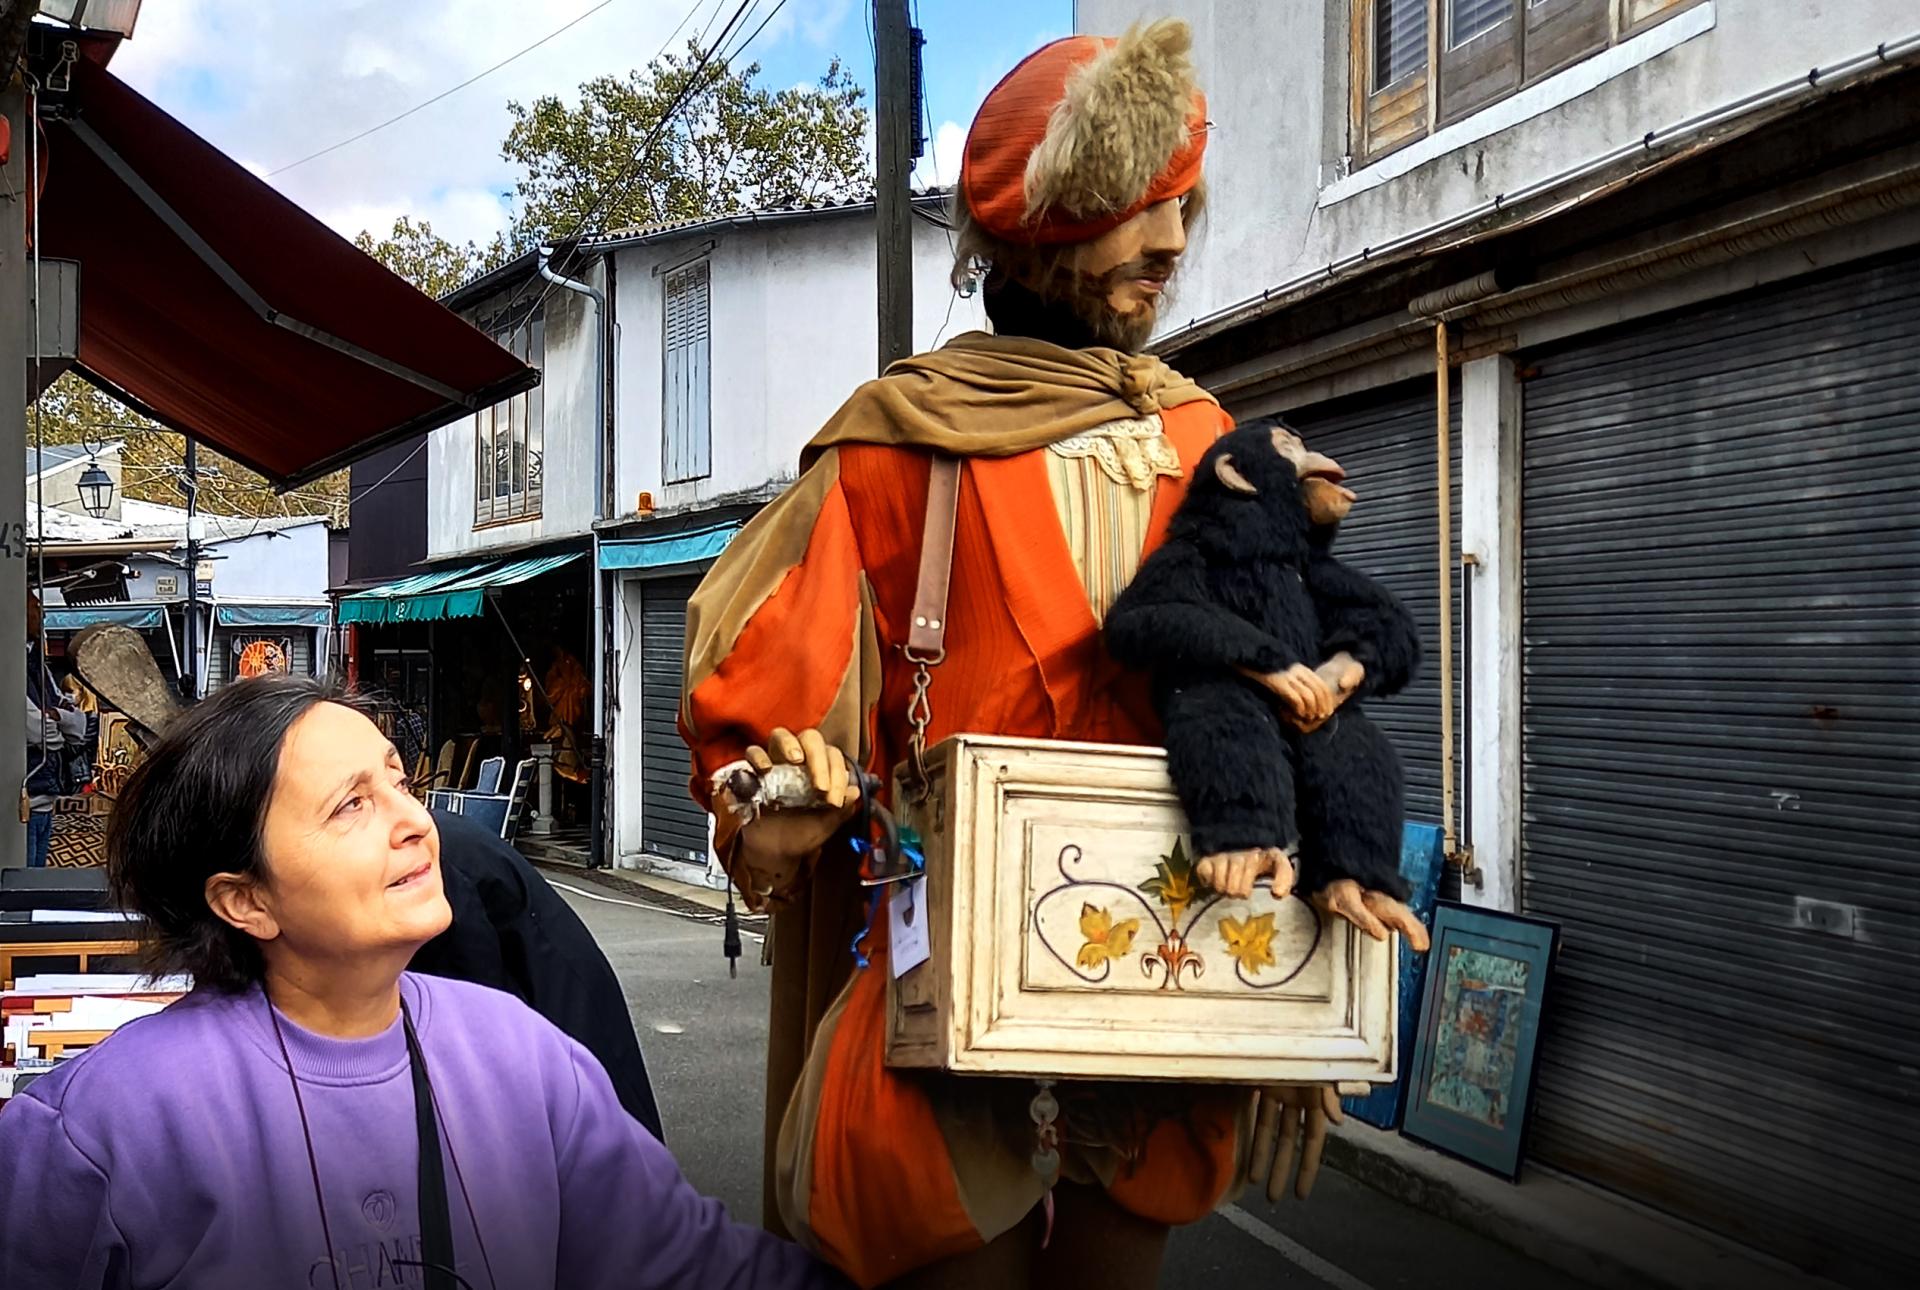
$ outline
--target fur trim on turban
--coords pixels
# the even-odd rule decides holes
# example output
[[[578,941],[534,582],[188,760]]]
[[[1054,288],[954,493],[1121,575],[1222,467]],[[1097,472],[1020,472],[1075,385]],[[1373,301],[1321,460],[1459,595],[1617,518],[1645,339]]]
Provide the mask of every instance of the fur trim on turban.
[[[1053,42],[1023,60],[988,95],[972,125],[963,155],[961,189],[974,220],[993,236],[1015,244],[1046,245],[1086,241],[1101,236],[1152,204],[1185,194],[1198,183],[1206,139],[1205,99],[1194,86],[1190,29],[1184,21],[1168,19],[1137,26],[1118,39],[1079,36]]]

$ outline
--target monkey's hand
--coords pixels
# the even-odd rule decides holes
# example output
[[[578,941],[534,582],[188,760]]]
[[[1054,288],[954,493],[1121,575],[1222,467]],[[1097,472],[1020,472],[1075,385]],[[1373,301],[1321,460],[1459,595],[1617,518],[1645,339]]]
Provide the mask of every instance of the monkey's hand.
[[[1202,858],[1195,866],[1195,876],[1203,883],[1231,898],[1244,899],[1251,896],[1257,881],[1270,877],[1270,886],[1274,900],[1284,900],[1291,891],[1296,878],[1295,867],[1285,851],[1278,848],[1260,848],[1219,853]]]
[[[1324,912],[1348,921],[1375,940],[1384,941],[1390,931],[1398,931],[1416,953],[1426,953],[1430,944],[1428,932],[1415,914],[1400,901],[1382,892],[1362,889],[1353,879],[1339,879],[1311,896],[1312,903]]]
[[[1253,1146],[1249,1160],[1247,1181],[1255,1186],[1265,1181],[1268,1201],[1276,1203],[1285,1192],[1289,1173],[1293,1173],[1293,1195],[1302,1201],[1309,1196],[1320,1169],[1328,1125],[1343,1123],[1337,1091],[1333,1085],[1286,1085],[1261,1089]],[[1299,1144],[1298,1169],[1294,1170],[1295,1143]]]
[[[1242,667],[1238,670],[1265,688],[1278,700],[1293,723],[1304,728],[1316,727],[1331,715],[1337,703],[1334,692],[1318,671],[1301,663],[1297,663],[1279,672],[1263,673]]]
[[[1315,671],[1332,692],[1336,706],[1350,698],[1365,679],[1366,667],[1350,653],[1344,650],[1334,654],[1321,664]]]

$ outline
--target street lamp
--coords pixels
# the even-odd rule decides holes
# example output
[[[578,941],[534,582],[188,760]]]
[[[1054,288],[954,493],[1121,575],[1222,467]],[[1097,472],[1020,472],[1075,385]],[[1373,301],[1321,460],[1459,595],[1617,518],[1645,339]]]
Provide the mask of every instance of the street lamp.
[[[141,0],[41,0],[39,14],[77,27],[111,32],[130,39],[141,8]]]
[[[105,518],[113,504],[114,484],[110,475],[93,458],[81,474],[77,487],[84,507],[88,514],[96,518]]]

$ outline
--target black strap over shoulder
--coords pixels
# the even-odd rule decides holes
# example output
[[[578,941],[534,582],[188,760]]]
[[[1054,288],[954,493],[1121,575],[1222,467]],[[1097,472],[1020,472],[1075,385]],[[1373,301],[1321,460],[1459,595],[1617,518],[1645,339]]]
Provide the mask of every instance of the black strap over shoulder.
[[[426,1290],[455,1290],[458,1285],[444,1162],[432,1091],[428,1081],[424,1058],[410,1016],[403,1000],[402,1013],[414,1093],[419,1151],[418,1205],[421,1221],[422,1259]]]

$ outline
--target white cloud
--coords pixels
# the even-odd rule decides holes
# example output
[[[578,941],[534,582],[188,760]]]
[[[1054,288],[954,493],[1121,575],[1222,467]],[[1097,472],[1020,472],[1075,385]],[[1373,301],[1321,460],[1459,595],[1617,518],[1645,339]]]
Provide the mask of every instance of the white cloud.
[[[915,170],[914,183],[919,187],[949,187],[957,184],[966,136],[966,127],[955,121],[948,120],[941,123],[936,130],[928,154],[922,157]]]
[[[331,3],[261,3],[257,0],[170,0],[144,6],[136,35],[114,58],[112,70],[257,174],[283,167],[436,95],[589,10],[595,0],[341,0]],[[485,242],[506,225],[508,210],[497,196],[512,184],[512,170],[498,155],[510,122],[504,103],[553,93],[571,99],[581,82],[599,74],[622,74],[654,55],[693,0],[617,0],[574,27],[483,80],[379,133],[271,178],[270,183],[348,237],[365,227],[383,233],[400,212],[429,219],[443,236]]]

